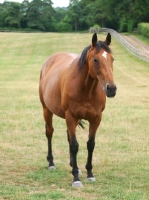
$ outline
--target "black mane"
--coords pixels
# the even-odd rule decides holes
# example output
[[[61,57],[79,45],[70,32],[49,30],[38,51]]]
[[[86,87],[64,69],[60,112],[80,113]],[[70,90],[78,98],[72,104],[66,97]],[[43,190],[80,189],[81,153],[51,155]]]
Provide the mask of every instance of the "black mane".
[[[91,45],[87,46],[82,52],[78,63],[78,66],[80,71],[83,69],[84,65],[86,62],[86,57],[87,53],[91,46]],[[106,51],[110,53],[111,53],[111,49],[108,47],[106,43],[102,41],[98,41],[96,45],[96,53],[98,53],[102,47],[105,51]]]

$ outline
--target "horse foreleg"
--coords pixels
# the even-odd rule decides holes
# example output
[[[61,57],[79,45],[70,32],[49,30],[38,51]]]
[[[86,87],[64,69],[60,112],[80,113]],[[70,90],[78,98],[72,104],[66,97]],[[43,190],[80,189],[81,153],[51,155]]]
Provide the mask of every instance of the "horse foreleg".
[[[88,156],[87,161],[86,167],[87,173],[87,180],[90,181],[95,181],[95,179],[92,172],[92,158],[95,145],[95,137],[93,136],[90,138],[89,139],[87,143]]]
[[[69,163],[72,168],[73,159],[72,154],[70,150],[70,141],[68,132],[67,130],[67,135],[68,139],[69,147],[70,161],[70,163]],[[82,173],[80,169],[78,167],[78,171],[79,175],[82,175]]]
[[[96,131],[99,125],[101,120],[102,114],[100,116],[96,117],[96,119],[94,121],[90,122],[89,133],[89,138],[87,144],[88,155],[87,160],[86,166],[87,174],[87,181],[95,181],[95,179],[92,172],[92,161],[93,153],[95,145],[95,139]]]
[[[66,120],[68,131],[67,130],[68,138],[70,154],[70,164],[72,167],[72,174],[74,178],[73,179],[72,186],[74,187],[78,187],[82,186],[82,184],[79,178],[79,170],[77,164],[77,154],[79,149],[79,145],[76,138],[75,131],[77,124],[77,120],[74,119],[71,114],[67,114],[66,116]]]
[[[73,164],[72,158],[73,160],[72,155],[72,154],[70,150],[70,143],[69,134],[67,130],[67,137],[69,145],[69,151],[70,159],[70,163],[69,163],[72,168],[72,162]]]

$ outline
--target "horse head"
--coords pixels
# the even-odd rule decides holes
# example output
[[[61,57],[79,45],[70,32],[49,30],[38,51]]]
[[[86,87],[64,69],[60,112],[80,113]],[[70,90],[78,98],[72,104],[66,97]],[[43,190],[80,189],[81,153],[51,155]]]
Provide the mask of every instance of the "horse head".
[[[109,46],[111,42],[111,35],[108,33],[105,41],[99,41],[98,42],[96,32],[92,37],[92,43],[89,49],[88,50],[86,59],[87,59],[86,61],[88,65],[89,71],[90,76],[95,79],[97,79],[101,82],[103,89],[108,97],[114,97],[116,94],[116,86],[114,82],[113,73],[113,63],[114,59],[113,57],[110,49]]]

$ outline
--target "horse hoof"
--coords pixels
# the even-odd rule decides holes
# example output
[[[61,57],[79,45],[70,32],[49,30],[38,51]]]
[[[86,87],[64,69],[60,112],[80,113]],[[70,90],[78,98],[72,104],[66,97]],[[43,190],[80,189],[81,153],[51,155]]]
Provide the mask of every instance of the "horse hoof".
[[[85,180],[88,182],[95,182],[97,180],[93,177],[90,177]]]
[[[50,166],[49,165],[48,170],[56,170],[56,167],[54,166]]]
[[[83,185],[81,181],[76,181],[72,183],[72,187],[82,187]]]
[[[82,172],[79,168],[78,170],[78,174],[81,175],[82,175]]]

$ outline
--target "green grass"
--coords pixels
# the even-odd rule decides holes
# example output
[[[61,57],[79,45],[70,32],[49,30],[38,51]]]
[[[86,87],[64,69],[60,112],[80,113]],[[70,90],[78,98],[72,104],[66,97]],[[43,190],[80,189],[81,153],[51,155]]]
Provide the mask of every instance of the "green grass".
[[[57,171],[48,171],[46,158],[47,152],[47,141],[44,132],[44,122],[42,114],[42,110],[38,96],[38,85],[41,66],[50,54],[61,51],[68,51],[77,53],[81,53],[84,47],[90,44],[91,38],[91,34],[69,34],[47,33],[0,33],[0,145],[0,153],[1,157],[0,168],[0,199],[20,200],[49,200],[53,199],[80,200],[118,200],[149,200],[149,134],[149,127],[148,123],[149,115],[149,64],[137,59],[129,53],[113,38],[111,46],[115,60],[114,63],[114,71],[115,79],[118,89],[116,97],[112,99],[107,99],[107,104],[100,127],[97,133],[93,162],[93,171],[97,182],[89,184],[85,181],[86,175],[85,165],[87,156],[86,143],[88,135],[88,126],[85,130],[77,129],[77,136],[80,146],[78,157],[78,163],[83,173],[81,177],[84,187],[82,188],[71,188],[72,176],[70,172],[68,147],[66,131],[65,121],[57,117],[54,117],[54,123],[55,133],[53,139],[53,150]],[[99,40],[105,40],[105,34],[99,34]]]

